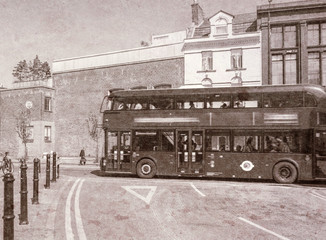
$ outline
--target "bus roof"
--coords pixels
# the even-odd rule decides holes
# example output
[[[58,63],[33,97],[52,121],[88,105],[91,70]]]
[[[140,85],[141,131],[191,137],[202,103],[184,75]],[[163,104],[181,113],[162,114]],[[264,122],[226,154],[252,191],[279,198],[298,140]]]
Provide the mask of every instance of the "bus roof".
[[[222,94],[250,93],[261,93],[284,92],[293,92],[304,91],[308,92],[312,94],[319,99],[322,98],[326,98],[325,88],[321,86],[317,85],[310,85],[277,85],[255,86],[238,87],[208,88],[180,88],[158,89],[153,89],[131,90],[118,90],[111,93],[109,97],[127,97],[125,98],[134,97],[148,97],[171,96],[193,95]]]

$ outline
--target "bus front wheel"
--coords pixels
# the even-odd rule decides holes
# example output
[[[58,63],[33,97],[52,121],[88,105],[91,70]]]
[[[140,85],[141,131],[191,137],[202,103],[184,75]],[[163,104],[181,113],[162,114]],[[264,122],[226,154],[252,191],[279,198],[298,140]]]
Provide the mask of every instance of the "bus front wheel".
[[[137,165],[137,175],[141,178],[151,178],[155,176],[156,172],[156,166],[154,162],[152,160],[148,159],[141,159]]]
[[[289,184],[295,182],[297,179],[298,173],[296,168],[292,163],[286,162],[280,162],[276,164],[273,169],[273,177],[276,182],[280,183]]]

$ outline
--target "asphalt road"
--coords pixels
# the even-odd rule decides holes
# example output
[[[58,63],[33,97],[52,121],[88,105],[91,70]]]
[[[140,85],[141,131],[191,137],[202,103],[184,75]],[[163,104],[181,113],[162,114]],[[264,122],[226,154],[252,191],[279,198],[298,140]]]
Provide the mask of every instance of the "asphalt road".
[[[281,185],[269,182],[242,182],[176,178],[163,179],[159,178],[149,179],[141,179],[134,177],[101,176],[96,166],[61,166],[60,171],[60,177],[56,183],[52,183],[50,190],[41,190],[40,207],[30,206],[29,211],[30,222],[28,226],[15,225],[17,239],[186,239],[326,239],[326,184],[305,184]],[[19,184],[15,189],[16,196],[19,188]],[[28,196],[32,196],[31,189]]]

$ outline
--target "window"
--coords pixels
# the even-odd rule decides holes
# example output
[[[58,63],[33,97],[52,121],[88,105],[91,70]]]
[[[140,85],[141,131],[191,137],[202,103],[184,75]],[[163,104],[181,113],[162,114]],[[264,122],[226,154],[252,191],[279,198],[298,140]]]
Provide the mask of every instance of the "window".
[[[224,19],[218,19],[216,22],[215,33],[216,35],[220,35],[227,34],[227,21]]]
[[[261,95],[256,94],[240,93],[233,97],[233,108],[256,108],[261,106]]]
[[[285,75],[284,84],[296,84],[297,82],[297,55],[295,54],[286,54],[285,57]]]
[[[210,108],[228,108],[230,107],[231,99],[231,95],[229,94],[215,94],[217,95],[212,95],[207,97],[206,104],[208,105],[205,107]]]
[[[284,29],[284,48],[289,48],[296,47],[297,45],[296,41],[297,37],[296,36],[296,26],[285,26]]]
[[[173,131],[162,131],[162,135],[161,150],[164,151],[174,151],[175,141],[175,136]]]
[[[136,131],[134,132],[133,143],[133,151],[174,151],[175,141],[175,136],[173,131],[167,131],[161,130],[163,131],[149,130],[145,130],[143,131]]]
[[[319,42],[320,30],[320,25],[318,24],[308,24],[308,46],[315,46],[319,45],[320,41]]]
[[[231,50],[231,69],[241,69],[242,67],[242,49],[233,49],[235,50]]]
[[[204,104],[205,100],[204,97],[200,96],[183,96],[181,97],[177,97],[176,99],[176,103],[177,109],[202,109],[204,108]]]
[[[320,54],[317,52],[311,52],[309,53],[308,54],[308,82],[311,84],[320,84]]]
[[[116,132],[109,132],[108,135],[108,149],[111,154],[115,153],[116,152],[118,148],[117,149],[118,141],[118,133]]]
[[[272,27],[271,30],[271,48],[273,49],[286,48],[293,48],[297,47],[297,32],[296,27],[295,25],[292,25],[288,26],[284,26]]]
[[[273,54],[272,57],[272,85],[291,84],[296,84],[297,82],[297,54]]]
[[[52,107],[51,98],[49,97],[45,97],[44,108],[45,111],[52,111]]]
[[[229,151],[231,150],[230,145],[230,132],[226,131],[210,130],[206,132],[206,150],[209,151]]]
[[[242,152],[246,153],[253,152],[259,152],[260,150],[260,137],[258,132],[251,132],[239,131],[235,131],[233,136],[234,148],[233,150],[236,152]]]
[[[45,126],[45,129],[44,138],[46,142],[50,142],[51,140],[51,126]]]
[[[308,55],[308,79],[310,84],[316,84],[326,86],[326,52],[309,52]]]
[[[213,70],[213,56],[212,51],[208,51],[206,52],[202,52],[202,70],[204,71],[208,71]]]
[[[294,153],[307,153],[310,151],[311,147],[311,139],[309,131],[280,131],[274,130],[276,131],[266,131],[264,134],[264,152],[273,152]]]
[[[149,100],[149,109],[163,109],[161,110],[168,109],[174,109],[174,98],[172,97],[168,98],[164,97],[154,97],[150,99]]]
[[[264,93],[264,107],[281,108],[291,108],[302,107],[303,105],[303,93],[301,92],[284,92],[280,93],[274,92],[272,93]]]

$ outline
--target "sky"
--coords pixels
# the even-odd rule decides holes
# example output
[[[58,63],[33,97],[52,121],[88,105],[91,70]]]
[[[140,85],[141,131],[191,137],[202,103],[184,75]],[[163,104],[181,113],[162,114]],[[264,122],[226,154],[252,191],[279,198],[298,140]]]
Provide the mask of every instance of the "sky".
[[[0,0],[0,24],[1,28],[0,39],[0,85],[9,88],[15,79],[11,74],[14,68],[21,60],[32,61],[37,54],[42,62],[48,62],[52,68],[53,60],[96,54],[140,47],[141,41],[150,42],[151,36],[184,30],[191,26],[191,5],[195,0]],[[268,4],[268,0],[197,0],[204,12],[205,17],[209,17],[222,10],[233,15],[256,12],[257,5]],[[296,0],[273,0],[273,3],[292,2]]]

